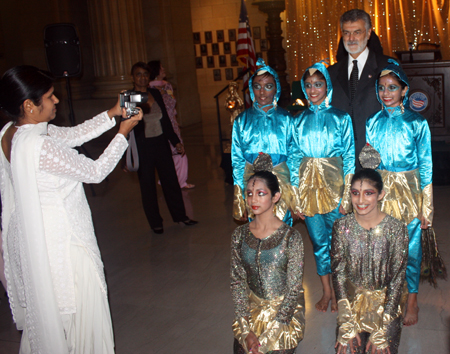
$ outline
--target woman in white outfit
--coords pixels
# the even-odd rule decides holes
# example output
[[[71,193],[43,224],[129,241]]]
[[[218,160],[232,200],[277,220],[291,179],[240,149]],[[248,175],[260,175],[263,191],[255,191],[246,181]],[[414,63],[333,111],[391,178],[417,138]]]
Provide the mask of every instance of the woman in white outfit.
[[[99,136],[116,125],[114,117],[122,113],[119,102],[111,109],[75,127],[63,128],[48,123],[55,117],[58,100],[55,96],[51,75],[32,66],[19,66],[8,70],[0,80],[0,109],[13,120],[3,128],[0,134],[2,151],[0,155],[0,185],[2,200],[3,253],[9,300],[14,320],[19,330],[23,330],[20,353],[96,353],[114,353],[114,343],[103,266],[95,235],[90,211],[84,192],[82,183],[99,183],[113,170],[128,145],[125,137],[142,117],[142,113],[122,122],[116,135],[100,157],[94,161],[79,153],[73,148]]]

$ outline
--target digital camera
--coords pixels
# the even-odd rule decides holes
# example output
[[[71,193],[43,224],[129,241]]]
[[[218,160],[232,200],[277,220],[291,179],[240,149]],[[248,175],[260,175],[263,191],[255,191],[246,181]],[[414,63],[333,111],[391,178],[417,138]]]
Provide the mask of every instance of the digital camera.
[[[127,91],[123,91],[125,92],[120,93],[120,107],[124,108],[126,109],[127,119],[134,115],[139,114],[139,110],[135,107],[139,104],[142,103],[146,103],[148,99],[148,94],[143,92]]]

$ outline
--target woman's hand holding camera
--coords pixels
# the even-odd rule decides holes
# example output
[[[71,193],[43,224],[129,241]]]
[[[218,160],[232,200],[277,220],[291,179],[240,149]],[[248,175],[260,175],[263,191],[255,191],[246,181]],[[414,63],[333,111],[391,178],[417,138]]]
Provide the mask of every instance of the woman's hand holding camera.
[[[122,108],[120,105],[120,93],[117,101],[114,107],[107,111],[108,115],[111,119],[114,119],[115,116],[122,116]]]
[[[126,137],[131,131],[138,123],[143,117],[143,113],[142,109],[138,107],[139,113],[135,115],[133,115],[128,119],[123,120],[121,121],[118,133],[122,134]],[[122,107],[122,116],[123,118],[127,118],[126,109]]]
[[[118,133],[119,133],[127,137],[131,131],[138,123],[143,118],[143,114],[142,109],[138,108],[139,113],[130,117],[130,118],[121,121]],[[107,111],[108,115],[112,120],[116,116],[122,116],[122,118],[128,118],[126,113],[126,109],[120,106],[120,94],[118,100],[114,107]]]

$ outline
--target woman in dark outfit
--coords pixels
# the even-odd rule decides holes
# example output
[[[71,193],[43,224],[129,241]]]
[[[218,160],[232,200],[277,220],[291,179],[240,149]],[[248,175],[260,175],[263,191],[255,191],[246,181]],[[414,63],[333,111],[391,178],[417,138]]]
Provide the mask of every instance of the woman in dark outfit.
[[[155,233],[163,234],[163,220],[159,212],[157,197],[155,170],[157,170],[164,196],[174,222],[182,223],[188,226],[195,225],[198,221],[190,220],[186,215],[184,204],[174,165],[168,140],[176,148],[179,154],[184,155],[184,148],[174,131],[166,111],[163,99],[158,89],[148,88],[150,78],[148,65],[140,61],[133,65],[131,72],[134,85],[133,91],[148,92],[148,103],[141,105],[144,113],[144,118],[134,129],[139,156],[139,166],[138,175],[140,184],[143,207],[150,226]]]

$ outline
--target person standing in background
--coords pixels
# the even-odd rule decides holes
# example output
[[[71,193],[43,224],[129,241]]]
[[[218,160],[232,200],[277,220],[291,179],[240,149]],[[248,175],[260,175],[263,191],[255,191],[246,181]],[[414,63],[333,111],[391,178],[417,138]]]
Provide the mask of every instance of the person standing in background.
[[[384,55],[378,36],[372,30],[372,22],[369,14],[359,9],[355,9],[345,12],[340,19],[340,23],[342,36],[336,57],[338,62],[328,68],[332,84],[334,89],[332,99],[334,107],[348,113],[352,119],[355,138],[356,170],[361,168],[357,157],[365,144],[365,123],[367,118],[378,111],[380,106],[373,88],[378,75],[387,64],[390,57]]]
[[[174,131],[177,135],[181,143],[183,143],[179,126],[176,119],[177,113],[175,106],[176,106],[176,100],[174,96],[173,87],[169,82],[165,80],[166,74],[164,67],[161,64],[159,60],[155,60],[148,63],[150,74],[150,82],[149,87],[158,89],[162,95],[166,109]],[[178,153],[177,149],[171,143],[170,145],[172,152],[172,156],[174,163],[180,187],[181,188],[190,189],[196,186],[193,184],[187,183],[188,175],[188,159],[186,154],[182,155]]]
[[[134,86],[132,91],[148,93],[148,102],[140,105],[144,113],[143,120],[134,129],[139,157],[139,165],[138,174],[141,192],[143,207],[150,226],[154,233],[163,234],[163,220],[160,214],[157,195],[155,169],[158,173],[164,196],[170,213],[174,222],[190,226],[197,224],[197,221],[192,220],[187,216],[170,149],[168,141],[170,140],[180,155],[184,155],[184,147],[179,140],[172,127],[161,94],[157,89],[149,88],[150,76],[148,65],[142,61],[133,65],[131,71]]]

